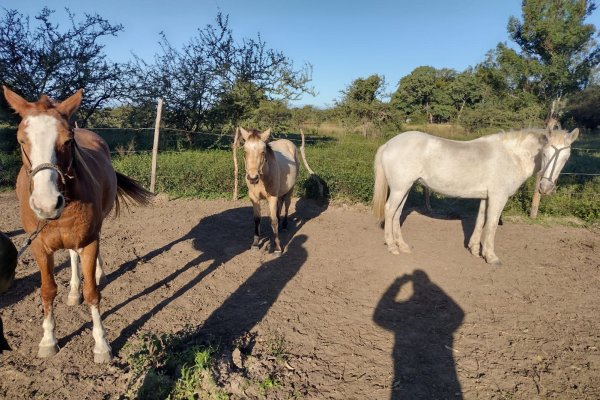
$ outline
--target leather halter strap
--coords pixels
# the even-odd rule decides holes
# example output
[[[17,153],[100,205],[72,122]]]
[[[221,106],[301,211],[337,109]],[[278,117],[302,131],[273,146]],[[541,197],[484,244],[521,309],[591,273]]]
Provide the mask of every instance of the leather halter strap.
[[[541,171],[541,180],[545,179],[549,181],[554,185],[551,178],[552,178],[556,166],[556,162],[558,158],[559,153],[563,150],[568,149],[570,149],[570,146],[566,146],[561,148],[560,149],[552,145],[551,147],[555,150],[553,155],[552,156],[546,164],[545,168]],[[545,174],[551,162],[552,164],[552,169],[551,169],[549,177],[546,177]]]

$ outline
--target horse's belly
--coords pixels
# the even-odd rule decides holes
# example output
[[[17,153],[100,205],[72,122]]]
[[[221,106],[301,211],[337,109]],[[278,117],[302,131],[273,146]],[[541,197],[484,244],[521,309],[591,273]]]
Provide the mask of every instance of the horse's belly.
[[[487,198],[488,194],[487,188],[480,184],[470,184],[463,181],[450,182],[446,181],[442,183],[434,179],[420,179],[421,183],[436,192],[450,197],[465,198],[471,198],[482,199]]]

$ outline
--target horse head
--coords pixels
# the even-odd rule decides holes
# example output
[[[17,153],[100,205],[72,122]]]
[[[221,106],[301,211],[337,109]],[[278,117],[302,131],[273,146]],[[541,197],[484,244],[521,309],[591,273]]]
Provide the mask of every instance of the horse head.
[[[541,168],[540,172],[541,176],[539,189],[542,194],[549,194],[556,188],[556,181],[559,175],[570,155],[571,144],[575,141],[579,133],[578,128],[570,132],[562,131],[551,131],[550,129],[546,135],[547,140],[542,149],[541,154],[542,152]]]
[[[65,206],[65,198],[59,187],[64,189],[65,181],[72,166],[74,154],[74,132],[69,123],[69,119],[79,106],[82,99],[82,90],[77,91],[74,95],[59,103],[52,102],[46,95],[42,95],[37,102],[29,102],[4,86],[4,94],[8,104],[21,116],[21,121],[18,127],[17,138],[20,145],[23,164],[29,174],[30,194],[28,202],[31,209],[40,220],[50,220],[59,218]]]
[[[266,162],[267,142],[271,132],[271,129],[261,132],[257,130],[248,131],[240,127],[240,132],[244,142],[244,155],[246,175],[247,181],[251,184],[256,184],[259,182],[259,178],[263,175]]]

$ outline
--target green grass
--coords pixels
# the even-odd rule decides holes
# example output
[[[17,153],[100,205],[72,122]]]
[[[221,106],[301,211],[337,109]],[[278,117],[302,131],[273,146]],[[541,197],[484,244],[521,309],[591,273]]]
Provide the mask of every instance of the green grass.
[[[234,187],[232,154],[230,148],[231,138],[227,136],[205,135],[199,134],[187,135],[183,132],[171,133],[167,131],[162,135],[164,145],[159,152],[157,174],[157,191],[173,197],[230,198]],[[329,136],[307,136],[306,154],[311,167],[326,184],[330,200],[369,204],[372,198],[373,182],[373,159],[377,148],[389,138],[365,138],[355,134],[333,134]],[[600,177],[560,175],[557,192],[549,196],[543,196],[539,210],[540,217],[558,217],[577,218],[587,223],[600,222]],[[112,149],[118,148],[119,152],[113,155],[113,164],[117,170],[138,180],[148,187],[150,183],[151,154],[147,151],[151,137],[151,131],[130,131],[102,130],[98,132],[106,137]],[[571,157],[563,172],[570,173],[600,173],[600,135],[587,133],[574,143]],[[11,136],[15,133],[4,128],[0,144],[5,150],[0,155],[0,189],[12,188],[20,165],[20,156],[14,146],[11,151],[7,135]],[[477,201],[452,199],[433,194],[432,206],[439,213],[457,214],[474,213],[477,208]],[[508,202],[505,208],[505,215],[527,215],[530,207],[534,180],[532,177]],[[316,197],[317,186],[314,180],[310,179],[305,168],[301,164],[295,196]],[[453,138],[466,139],[466,132],[448,127],[437,127],[432,133]],[[407,207],[421,206],[423,202],[420,186],[416,185],[409,196]],[[240,168],[239,197],[247,196],[247,189],[243,179],[243,165],[242,150],[237,153]],[[279,137],[287,137],[299,144],[299,134],[279,135]],[[125,154],[125,150],[135,150],[139,153]]]
[[[165,335],[145,334],[125,347],[125,351],[127,362],[133,374],[127,396],[128,398],[161,399],[179,400],[200,398],[214,400],[226,400],[229,396],[216,385],[214,372],[218,348],[185,342],[186,335]]]

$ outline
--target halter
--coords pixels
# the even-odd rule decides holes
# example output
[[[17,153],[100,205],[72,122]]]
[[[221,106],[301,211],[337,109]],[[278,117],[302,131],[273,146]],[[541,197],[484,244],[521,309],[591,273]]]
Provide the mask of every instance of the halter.
[[[559,149],[553,145],[550,146],[555,150],[553,155],[552,156],[548,161],[546,164],[545,168],[541,171],[541,177],[540,182],[545,179],[549,181],[553,186],[555,185],[551,178],[552,178],[556,165],[556,161],[560,152],[566,149],[570,149],[570,146],[566,146]],[[552,164],[552,168],[550,172],[550,176],[549,178],[545,176],[544,175],[550,164],[551,162]]]
[[[59,175],[63,188],[65,187],[66,183],[66,178],[71,179],[75,177],[68,172],[72,172],[75,159],[75,148],[77,145],[74,138],[72,139],[71,148],[71,158],[68,166],[66,172],[63,172],[60,167],[56,164],[50,163],[43,163],[39,165],[32,169],[32,163],[22,144],[21,145],[21,151],[25,158],[26,158],[30,168],[27,169],[27,174],[29,178],[29,188],[30,194],[32,191],[33,183],[33,179],[36,174],[41,171],[49,169],[55,171]],[[71,132],[74,133],[72,129],[71,128]]]

